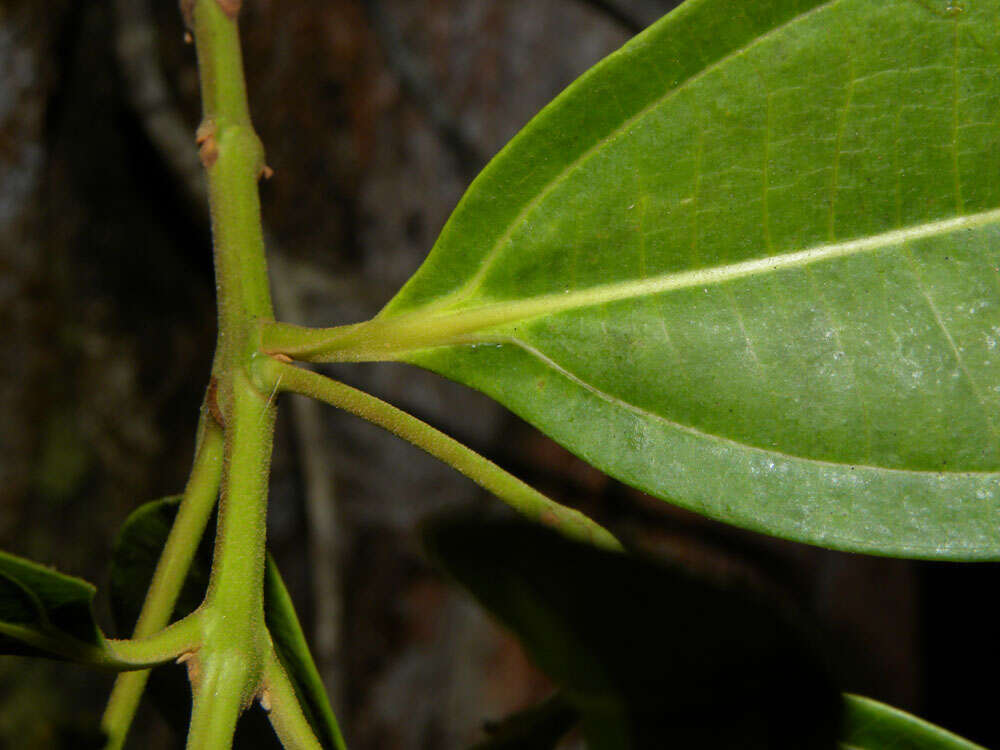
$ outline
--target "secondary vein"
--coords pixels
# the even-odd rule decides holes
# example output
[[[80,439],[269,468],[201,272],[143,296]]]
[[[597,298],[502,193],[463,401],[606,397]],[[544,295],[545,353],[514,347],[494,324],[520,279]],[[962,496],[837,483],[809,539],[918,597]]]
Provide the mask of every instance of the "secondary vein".
[[[615,128],[573,159],[534,196],[526,203],[481,259],[480,265],[463,285],[448,296],[458,301],[472,294],[484,278],[502,248],[508,243],[516,229],[534,209],[575,171],[597,154],[606,146],[641,120],[688,87],[786,29],[836,4],[839,0],[827,0],[791,18],[733,50],[658,96],[637,112],[626,118]]]

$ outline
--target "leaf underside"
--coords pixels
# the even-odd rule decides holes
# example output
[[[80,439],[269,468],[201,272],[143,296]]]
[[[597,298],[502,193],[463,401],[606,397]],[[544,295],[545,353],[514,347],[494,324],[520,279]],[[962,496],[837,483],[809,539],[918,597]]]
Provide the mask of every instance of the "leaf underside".
[[[864,697],[847,695],[845,699],[845,708],[840,750],[918,750],[986,750],[979,746],[925,721],[895,708]]]
[[[529,656],[558,686],[566,703],[577,712],[590,747],[687,747],[833,750],[842,701],[809,629],[780,604],[733,581],[656,561],[598,549],[562,537],[552,530],[520,520],[486,522],[473,516],[438,519],[424,528],[424,544],[432,560],[456,580],[519,638]]]
[[[663,561],[594,549],[523,521],[487,521],[473,515],[439,517],[424,527],[424,544],[432,560],[514,632],[532,658],[562,690],[541,705],[515,715],[497,727],[491,739],[474,748],[552,747],[571,724],[579,720],[592,748],[609,747],[814,748],[856,750],[984,750],[980,746],[896,708],[856,695],[838,696],[807,626],[779,602],[747,587],[746,582],[686,563],[684,568]]]
[[[841,549],[899,556],[968,560],[1000,558],[1000,67],[1000,0],[761,0],[690,0],[583,76],[532,121],[477,178],[449,221],[425,264],[377,318],[347,331],[335,357],[406,360],[482,390],[594,465],[628,484],[712,517],[782,537]]]
[[[26,559],[0,551],[0,653],[73,659],[86,661],[103,649],[104,641],[93,615],[92,606],[95,588],[88,582]]]

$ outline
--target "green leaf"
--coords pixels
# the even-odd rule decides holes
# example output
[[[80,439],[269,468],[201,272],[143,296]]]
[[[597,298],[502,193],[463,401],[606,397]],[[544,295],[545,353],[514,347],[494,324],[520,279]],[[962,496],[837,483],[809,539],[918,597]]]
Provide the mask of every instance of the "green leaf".
[[[23,558],[0,551],[0,653],[47,657],[110,666],[114,660],[106,650],[103,637],[93,615],[92,604],[96,590],[92,584]]]
[[[265,576],[265,613],[267,625],[279,658],[293,684],[304,713],[324,748],[335,750],[346,750],[346,746],[319,673],[310,653],[308,645],[294,609],[294,605],[272,558],[268,555]]]
[[[265,618],[278,656],[295,688],[305,714],[324,747],[330,750],[343,750],[344,743],[317,669],[313,661],[291,600],[273,559],[268,554],[265,575]],[[130,631],[138,617],[142,602],[179,506],[180,497],[169,497],[145,504],[132,513],[123,526],[114,550],[111,581],[112,604],[118,626],[124,632]],[[173,619],[179,619],[194,611],[203,600],[210,576],[215,525],[214,518],[207,527],[176,606]],[[150,689],[170,723],[183,732],[188,722],[189,700],[180,700],[186,696],[186,679],[180,670],[170,672],[154,671]],[[237,736],[252,735],[270,731],[255,710],[242,719]]]
[[[430,557],[518,636],[532,660],[562,689],[568,702],[580,713],[584,732],[594,748],[613,747],[623,741],[635,747],[788,748],[833,748],[842,703],[807,629],[778,604],[731,581],[695,575],[676,566],[599,549],[566,539],[546,528],[523,521],[486,522],[468,518],[450,518],[428,526],[423,534]]]
[[[845,699],[845,709],[840,747],[844,750],[986,750],[980,746],[963,739],[947,731],[900,710],[864,697],[847,695]]]
[[[417,364],[484,391],[600,469],[642,490],[739,526],[833,548],[899,556],[968,560],[1000,558],[1000,134],[1000,0],[690,0],[576,81],[524,129],[484,170],[459,204],[423,266],[374,321],[327,331],[323,343],[289,335],[290,350],[317,359],[395,359]]]
[[[507,717],[501,722],[486,727],[490,738],[474,746],[473,750],[554,750],[561,739],[578,720],[578,714],[562,694],[557,693],[541,703]]]

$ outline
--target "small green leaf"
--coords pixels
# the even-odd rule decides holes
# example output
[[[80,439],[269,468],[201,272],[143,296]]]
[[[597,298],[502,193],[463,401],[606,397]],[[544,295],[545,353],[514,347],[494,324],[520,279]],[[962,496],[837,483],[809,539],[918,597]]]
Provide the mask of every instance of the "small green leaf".
[[[343,750],[344,743],[320,677],[313,661],[289,596],[273,559],[268,555],[265,576],[265,616],[278,656],[294,685],[306,716],[324,747],[330,750]],[[132,513],[123,526],[115,547],[112,568],[112,604],[119,630],[130,631],[138,617],[142,602],[179,506],[180,497],[169,497],[145,504]],[[215,525],[214,517],[209,523],[190,569],[172,618],[179,619],[196,609],[203,600],[210,576]],[[182,732],[187,724],[189,701],[181,699],[186,697],[186,681],[180,671],[156,670],[151,680],[150,690],[172,725]],[[268,731],[255,710],[243,718],[237,736],[237,747],[241,736]]]
[[[672,565],[606,551],[570,541],[541,526],[518,521],[486,522],[468,518],[449,518],[427,526],[424,536],[429,555],[518,637],[535,663],[551,677],[581,716],[583,730],[594,748],[616,746],[610,738],[625,738],[632,747],[794,748],[833,748],[841,701],[807,631],[782,607],[731,582],[701,578]]]
[[[93,615],[92,606],[95,589],[90,583],[23,558],[0,551],[0,653],[40,656],[111,666],[114,660],[106,650],[103,637]]]
[[[979,746],[914,716],[895,708],[864,697],[847,695],[845,699],[845,709],[840,744],[841,750],[986,750]]]
[[[423,266],[375,320],[330,331],[322,343],[286,348],[314,359],[394,359],[415,363],[482,390],[602,470],[649,493],[736,525],[822,546],[897,556],[971,560],[1000,558],[1000,161],[1000,0],[972,0],[958,4],[908,0],[690,0],[577,80],[534,119],[483,171],[460,202]]]
[[[577,712],[561,693],[557,693],[541,703],[507,717],[503,721],[486,727],[490,738],[474,746],[473,750],[554,750],[560,740],[577,721],[579,717]]]

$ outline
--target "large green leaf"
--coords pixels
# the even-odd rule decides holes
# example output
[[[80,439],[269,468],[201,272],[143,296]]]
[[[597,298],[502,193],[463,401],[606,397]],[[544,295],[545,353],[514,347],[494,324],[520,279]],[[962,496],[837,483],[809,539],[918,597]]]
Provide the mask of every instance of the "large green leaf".
[[[841,750],[985,750],[979,746],[905,712],[870,699],[848,694],[845,698],[845,708],[841,741]]]
[[[333,332],[324,346],[298,350],[319,359],[397,359],[422,365],[489,394],[584,458],[622,481],[702,513],[753,529],[834,548],[926,558],[993,559],[1000,557],[1000,127],[1000,0],[690,0],[580,78],[528,125],[478,177],[450,219],[425,264],[375,320]]]
[[[106,650],[103,636],[93,616],[92,605],[95,589],[92,584],[23,558],[0,551],[0,654],[12,654],[42,656],[96,664],[109,667],[117,660]]]
[[[431,558],[515,633],[534,662],[562,689],[566,700],[579,714],[591,748],[698,747],[724,749],[834,748],[841,699],[806,627],[774,599],[751,591],[737,582],[648,559],[607,551],[566,539],[550,529],[521,520],[484,522],[475,518],[454,517],[428,525],[423,536]]]
[[[304,712],[324,748],[331,750],[343,750],[344,742],[317,669],[311,655],[292,602],[275,563],[268,553],[264,587],[266,621],[277,654],[294,686]],[[179,507],[179,497],[169,497],[142,505],[130,515],[120,531],[113,556],[111,590],[113,608],[118,626],[125,633],[133,628],[157,563]],[[207,528],[189,572],[175,608],[174,620],[193,612],[204,597],[210,575],[214,534],[214,519]],[[150,689],[163,712],[181,733],[188,724],[189,701],[186,690],[186,680],[181,670],[170,672],[159,670],[153,673]],[[259,744],[262,734],[271,734],[261,712],[256,710],[242,718],[237,734],[236,747],[241,746],[241,737],[253,739]]]

